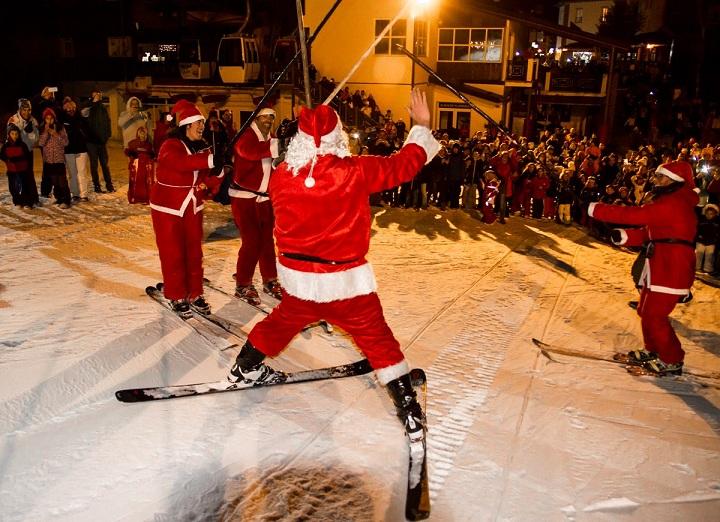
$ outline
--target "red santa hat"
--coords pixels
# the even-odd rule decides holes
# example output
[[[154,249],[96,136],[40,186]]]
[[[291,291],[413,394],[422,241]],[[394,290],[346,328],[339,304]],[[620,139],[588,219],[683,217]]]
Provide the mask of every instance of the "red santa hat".
[[[696,191],[692,166],[686,161],[679,160],[665,163],[657,167],[656,174],[661,174],[675,181],[684,182],[686,186]]]
[[[350,156],[347,137],[343,130],[341,121],[334,109],[327,105],[320,105],[312,109],[304,107],[298,119],[298,132],[289,146],[285,158],[288,165],[296,176],[301,168],[310,163],[311,167],[305,182],[306,187],[311,188],[316,184],[313,175],[313,169],[317,160],[317,156],[330,154],[342,157]]]
[[[175,103],[170,112],[176,117],[177,125],[180,126],[187,125],[200,120],[204,120],[205,118],[199,108],[193,103],[186,100],[182,99]]]

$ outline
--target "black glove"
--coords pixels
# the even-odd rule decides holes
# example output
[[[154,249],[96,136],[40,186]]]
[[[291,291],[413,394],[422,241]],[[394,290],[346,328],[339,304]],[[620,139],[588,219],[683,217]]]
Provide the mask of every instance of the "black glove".
[[[34,127],[31,120],[26,123],[25,129],[24,129],[27,134],[32,133],[34,129]]]
[[[619,229],[613,229],[610,233],[610,237],[613,243],[618,244],[622,241],[622,237],[621,230]]]

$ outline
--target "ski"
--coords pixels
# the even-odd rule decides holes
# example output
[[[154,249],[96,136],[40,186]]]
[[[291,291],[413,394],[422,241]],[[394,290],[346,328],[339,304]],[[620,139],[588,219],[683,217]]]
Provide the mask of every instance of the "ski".
[[[425,372],[421,369],[413,369],[410,373],[411,382],[417,393],[426,419],[423,440],[409,443],[408,477],[405,515],[407,520],[415,521],[427,519],[430,515],[430,506],[429,483],[427,467],[427,412],[426,408],[427,384]]]
[[[243,302],[244,303],[267,315],[272,311],[272,308],[262,303],[258,305],[251,303],[244,299],[240,298],[233,293],[231,293],[215,285],[207,278],[203,278],[204,285],[211,289],[224,295]],[[334,332],[334,328],[324,320],[322,320],[317,323],[306,326],[303,330],[304,331],[308,330],[316,326],[320,326],[327,334],[331,334]]]
[[[162,282],[155,286],[148,286],[145,290],[147,295],[178,318],[191,327],[200,335],[213,344],[217,346],[217,341],[221,338],[204,330],[202,325],[202,321],[198,321],[198,318],[210,321],[243,341],[247,340],[247,335],[238,328],[227,328],[222,324],[228,322],[212,314],[206,316],[193,311],[193,318],[185,319],[176,314],[172,309],[170,303],[164,296],[162,292]],[[221,348],[223,351],[238,346],[237,342]]]
[[[283,373],[286,379],[270,384],[246,383],[234,383],[227,380],[181,385],[126,389],[116,391],[115,395],[118,401],[125,402],[142,402],[227,392],[255,388],[331,379],[335,379],[368,374],[373,370],[366,358],[352,363],[319,369]]]
[[[214,324],[222,329],[244,341],[247,341],[247,335],[238,324],[218,316],[212,313],[208,314],[202,314],[191,308],[193,319],[197,318]],[[163,283],[159,283],[154,287],[150,286],[146,288],[146,293],[164,307],[172,311],[169,301],[162,294]],[[184,320],[189,324],[195,326],[189,322],[193,320]]]
[[[538,347],[543,355],[551,361],[560,362],[551,355],[554,354],[597,361],[607,362],[619,365],[625,367],[632,366],[629,372],[635,375],[655,375],[649,372],[644,372],[636,369],[641,367],[629,364],[627,354],[623,353],[617,352],[611,356],[607,356],[592,354],[557,346],[546,343],[535,338],[532,338],[532,342]],[[683,374],[704,379],[720,379],[720,373],[715,372],[707,373],[683,368]]]

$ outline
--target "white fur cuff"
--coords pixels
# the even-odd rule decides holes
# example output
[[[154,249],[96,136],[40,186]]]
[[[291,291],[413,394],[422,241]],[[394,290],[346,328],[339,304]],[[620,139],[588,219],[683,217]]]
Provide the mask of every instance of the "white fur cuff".
[[[406,360],[403,359],[402,361],[390,366],[375,370],[376,375],[378,380],[382,385],[386,385],[390,382],[404,375],[409,373],[409,366]]]
[[[282,286],[287,293],[301,299],[321,303],[347,299],[376,292],[377,288],[376,282],[371,265],[367,263],[344,271],[327,273],[305,272],[289,268],[277,262],[278,277]]]
[[[279,157],[279,140],[276,138],[271,138],[270,141],[270,148],[271,158],[275,158]]]
[[[625,229],[615,229],[619,231],[621,237],[620,241],[617,242],[613,241],[614,244],[619,245],[623,245],[627,243],[628,239],[628,235]]]
[[[594,209],[597,203],[598,202],[592,202],[594,203],[590,203],[588,207],[588,216],[590,217],[594,217]]]
[[[426,154],[426,159],[425,164],[429,163],[439,151],[441,147],[440,143],[433,137],[431,132],[427,127],[416,125],[411,128],[404,145],[411,143],[416,144],[423,148]]]

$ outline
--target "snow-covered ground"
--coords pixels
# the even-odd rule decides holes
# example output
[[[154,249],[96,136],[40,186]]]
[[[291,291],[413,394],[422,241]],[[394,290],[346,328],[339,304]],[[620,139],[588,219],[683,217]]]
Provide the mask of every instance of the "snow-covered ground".
[[[142,404],[119,404],[112,392],[121,388],[223,379],[243,339],[225,335],[212,342],[147,298],[143,288],[161,279],[148,208],[126,204],[126,165],[118,147],[111,148],[111,166],[120,191],[62,211],[51,204],[31,211],[12,208],[4,175],[0,183],[0,511],[1,521],[186,521],[403,520],[407,449],[389,397],[371,376]],[[490,226],[461,211],[374,209],[372,260],[388,320],[412,365],[425,368],[428,375],[429,464],[433,521],[669,520],[716,521],[720,516],[720,382],[636,379],[614,364],[560,356],[552,363],[533,346],[531,337],[604,356],[640,345],[639,320],[626,303],[636,296],[628,273],[633,256],[594,241],[577,228],[518,218]],[[698,283],[692,303],[677,306],[672,319],[687,351],[686,366],[696,370],[720,372],[720,290]],[[239,242],[228,209],[213,204],[206,214],[206,277],[229,291]],[[273,364],[284,369],[323,367],[360,358],[342,334],[327,336],[314,330],[300,336]],[[218,314],[250,326],[260,318],[218,292],[207,293]]]

